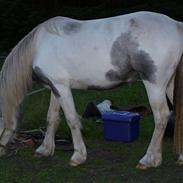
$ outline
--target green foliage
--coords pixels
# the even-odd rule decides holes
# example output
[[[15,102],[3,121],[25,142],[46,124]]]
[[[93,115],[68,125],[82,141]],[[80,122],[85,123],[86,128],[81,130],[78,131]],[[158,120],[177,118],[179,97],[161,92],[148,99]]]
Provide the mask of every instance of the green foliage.
[[[67,150],[70,149],[74,148],[70,145],[66,147],[62,145],[57,145],[54,156],[49,158],[37,158],[33,156],[36,147],[24,147],[19,150],[17,154],[10,157],[1,157],[0,162],[0,183],[60,183],[64,182],[73,183],[77,182],[100,183],[122,182],[127,183],[145,183],[154,182],[163,183],[182,182],[183,178],[182,169],[175,164],[175,156],[172,150],[172,139],[165,138],[163,148],[164,161],[162,166],[156,169],[152,168],[144,172],[134,168],[145,152],[150,140],[154,126],[153,123],[153,119],[151,114],[143,114],[140,123],[140,136],[134,143],[126,143],[106,141],[103,136],[103,127],[102,123],[96,123],[94,119],[86,119],[82,120],[83,128],[83,134],[88,152],[88,158],[85,164],[75,168],[68,167],[68,162],[73,152]],[[99,102],[105,99],[113,100],[112,101],[114,105],[143,104],[148,105],[147,98],[143,85],[138,82],[132,85],[121,87],[108,91],[84,91],[74,90],[73,94],[77,110],[81,115],[84,110],[87,103],[93,101]],[[49,91],[46,90],[39,93],[26,97],[24,104],[24,110],[22,122],[19,125],[19,130],[28,130],[46,126],[46,117],[49,101]],[[67,138],[70,136],[70,132],[67,126],[63,115],[61,115],[61,123],[58,132],[62,138]],[[37,89],[40,87],[36,85],[33,89]],[[162,174],[167,176],[162,178]]]
[[[17,154],[10,157],[1,157],[0,162],[0,183],[51,183],[60,183],[64,182],[73,183],[85,182],[108,183],[115,182],[134,183],[145,183],[154,182],[163,183],[182,182],[183,178],[182,169],[175,164],[176,157],[173,154],[172,148],[173,140],[165,138],[164,140],[163,155],[164,160],[162,166],[156,169],[153,168],[146,171],[140,171],[134,168],[140,158],[144,155],[150,140],[153,130],[153,119],[151,114],[143,114],[140,123],[140,136],[134,143],[126,143],[106,141],[103,136],[103,127],[102,123],[96,123],[94,119],[86,119],[82,120],[83,128],[83,134],[85,142],[87,146],[88,154],[88,158],[85,164],[75,168],[68,167],[69,158],[72,156],[72,151],[68,150],[74,148],[70,145],[66,147],[62,145],[57,145],[54,156],[49,158],[37,158],[33,156],[36,147],[24,147],[19,150]],[[77,110],[81,115],[84,110],[87,103],[92,101],[96,102],[100,102],[105,99],[111,100],[114,105],[143,104],[148,105],[147,98],[143,85],[138,82],[131,85],[121,87],[108,91],[84,91],[74,90],[73,93]],[[48,107],[50,94],[48,90],[41,91],[42,92],[26,97],[24,104],[24,110],[22,122],[19,126],[19,130],[30,130],[32,129],[46,126],[46,115]],[[67,126],[63,115],[60,115],[61,119],[60,127],[57,133],[63,138],[67,138],[70,136],[70,132]],[[36,85],[33,89],[37,89],[41,86]],[[168,175],[163,177],[163,180],[161,175]]]
[[[136,82],[136,83],[122,87],[106,91],[93,91],[73,90],[73,94],[77,111],[81,116],[84,111],[87,104],[88,103],[92,101],[95,102],[100,102],[104,100],[104,99],[108,99],[111,100],[113,105],[116,106],[122,106],[135,105],[140,103],[146,105],[148,105],[146,93],[145,94],[144,88],[141,82]],[[23,113],[22,122],[19,126],[20,129],[26,129],[26,130],[35,128],[44,127],[46,123],[46,118],[49,102],[49,98],[50,92],[47,90],[38,93],[27,97],[26,96],[23,106]],[[87,134],[93,138],[96,136],[91,134],[96,133],[98,134],[102,132],[101,131],[99,127],[99,132],[95,131],[96,126],[94,125],[93,127],[93,120],[84,119],[83,121],[83,125],[86,126],[86,133],[84,132],[86,134]],[[62,117],[61,124],[61,131],[60,129],[62,135],[69,135],[70,133],[67,126],[63,115],[60,116]],[[33,89],[34,90],[38,89],[40,85],[36,85]],[[89,129],[92,128],[93,130]]]

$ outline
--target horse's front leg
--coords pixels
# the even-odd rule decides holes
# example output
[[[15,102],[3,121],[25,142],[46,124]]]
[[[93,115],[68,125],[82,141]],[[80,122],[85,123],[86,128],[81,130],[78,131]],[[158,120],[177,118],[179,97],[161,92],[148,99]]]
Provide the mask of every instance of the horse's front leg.
[[[56,89],[57,88],[60,95],[59,100],[69,127],[71,131],[72,137],[73,138],[74,152],[71,158],[70,163],[71,166],[76,166],[86,161],[87,155],[86,148],[82,137],[81,130],[81,125],[79,117],[75,109],[74,103],[71,91],[69,87],[62,85],[58,84],[60,85],[55,85]]]
[[[51,93],[49,109],[48,110],[47,119],[48,123],[46,132],[45,137],[42,144],[36,150],[36,151],[35,155],[38,156],[45,156],[43,157],[52,156],[54,154],[55,146],[55,133],[57,129],[59,122],[59,117],[60,105],[58,99],[53,95],[55,94]]]
[[[153,113],[155,123],[155,127],[152,138],[146,153],[137,166],[137,168],[142,169],[146,169],[150,167],[156,167],[160,165],[162,160],[162,140],[167,123],[168,118],[169,114],[170,113],[168,108],[165,94],[166,90],[167,89],[162,87],[158,87],[155,85],[151,84],[147,82],[144,82],[147,92],[149,100]]]

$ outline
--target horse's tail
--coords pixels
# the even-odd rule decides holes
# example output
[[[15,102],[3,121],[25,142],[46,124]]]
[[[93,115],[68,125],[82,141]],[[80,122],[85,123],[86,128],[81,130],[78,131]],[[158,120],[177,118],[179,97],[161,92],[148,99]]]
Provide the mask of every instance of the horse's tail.
[[[174,138],[174,144],[176,153],[181,154],[183,154],[183,54],[180,61],[180,62],[177,69],[175,79],[174,96],[175,115],[175,121]]]
[[[1,109],[3,120],[6,126],[7,126],[12,124],[12,120],[17,120],[18,116],[19,106],[21,103],[28,89],[31,87],[32,83],[32,65],[35,53],[35,42],[38,28],[36,28],[32,31],[19,42],[10,53],[7,57],[1,71],[0,80],[0,99]]]

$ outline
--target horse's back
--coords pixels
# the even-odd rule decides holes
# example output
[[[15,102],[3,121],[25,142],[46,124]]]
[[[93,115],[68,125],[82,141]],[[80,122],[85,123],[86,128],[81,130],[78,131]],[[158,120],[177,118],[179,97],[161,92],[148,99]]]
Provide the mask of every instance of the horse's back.
[[[177,22],[166,16],[161,14],[149,12],[138,12],[130,14],[108,18],[82,21],[63,17],[57,17],[49,20],[42,24],[42,31],[39,40],[39,53],[35,65],[37,64],[47,70],[47,66],[51,67],[48,72],[54,72],[66,77],[74,79],[74,84],[76,80],[84,84],[97,85],[101,83],[104,85],[108,85],[110,83],[117,83],[122,82],[119,80],[129,80],[128,76],[132,69],[138,72],[143,72],[144,69],[155,72],[156,69],[151,70],[150,68],[159,65],[163,62],[170,56],[174,56],[175,50],[180,49],[175,52],[181,51],[180,47],[180,38],[177,27]],[[167,64],[171,64],[172,60],[168,59]],[[143,66],[147,66],[147,68],[139,68],[139,65]],[[168,52],[174,53],[168,56]],[[121,73],[117,73],[119,69]]]
[[[125,28],[124,24],[126,27],[131,26],[137,27],[141,22],[141,26],[150,24],[151,26],[156,25],[160,26],[166,24],[167,26],[171,24],[177,21],[175,21],[169,17],[163,14],[152,12],[145,11],[141,11],[141,12],[130,13],[130,14],[116,16],[98,19],[84,20],[79,20],[66,17],[62,17],[60,16],[52,18],[46,21],[42,24],[46,29],[47,31],[51,33],[55,33],[59,35],[67,35],[71,33],[78,33],[80,29],[80,31],[93,28],[93,30],[98,31],[99,28],[100,30],[100,27],[105,28],[109,28],[110,24],[114,26],[116,23],[120,29],[120,25],[123,26],[123,30]],[[106,25],[107,27],[102,27]]]
[[[178,26],[179,24],[174,20],[165,15],[157,13],[151,12],[136,12],[136,13],[100,19],[88,20],[77,20],[65,17],[56,17],[49,20],[43,23],[42,26],[47,37],[52,37],[52,39],[56,44],[59,43],[59,48],[63,48],[68,46],[71,50],[72,48],[76,51],[75,45],[77,44],[78,51],[82,49],[82,44],[85,47],[90,46],[94,46],[91,44],[105,44],[106,48],[110,49],[113,42],[122,34],[130,32],[134,39],[136,39],[139,43],[143,44],[143,41],[149,41],[152,43],[156,43],[160,44],[164,41],[174,42],[172,41],[179,41],[180,37],[178,34],[178,29],[181,29],[182,26]],[[80,45],[78,48],[78,43]],[[163,41],[160,40],[164,39]],[[42,40],[45,41],[45,39]],[[159,39],[159,41],[156,40]]]

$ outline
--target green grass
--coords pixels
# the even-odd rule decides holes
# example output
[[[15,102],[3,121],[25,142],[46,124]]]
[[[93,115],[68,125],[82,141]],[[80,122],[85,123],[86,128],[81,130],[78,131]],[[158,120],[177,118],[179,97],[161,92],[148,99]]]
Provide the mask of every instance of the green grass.
[[[140,122],[140,136],[134,143],[123,143],[106,141],[103,136],[103,128],[102,123],[96,123],[94,119],[86,119],[82,120],[83,128],[83,135],[87,146],[88,154],[88,158],[85,164],[74,168],[69,167],[68,162],[73,152],[60,145],[56,147],[55,156],[48,158],[37,158],[33,156],[36,147],[25,147],[20,149],[16,155],[9,157],[3,157],[0,161],[0,183],[66,183],[90,182],[107,183],[119,182],[126,183],[166,183],[170,183],[174,182],[181,183],[183,180],[182,168],[177,166],[175,162],[176,156],[173,152],[172,139],[165,138],[163,146],[163,156],[164,160],[162,165],[155,169],[153,168],[146,171],[138,171],[135,167],[139,159],[144,155],[150,140],[154,126],[153,123],[153,119],[151,114],[144,114]],[[74,90],[73,94],[77,110],[81,115],[84,110],[87,103],[92,101],[99,102],[105,99],[111,100],[114,105],[121,106],[125,106],[131,104],[143,104],[148,105],[147,98],[143,85],[138,82],[131,85],[121,87],[113,90],[100,92],[96,91],[84,91]],[[24,130],[42,127],[46,126],[46,117],[49,101],[49,91],[44,91],[25,98],[23,107],[24,111],[23,114],[22,121],[19,125],[18,130]],[[70,132],[67,126],[63,115],[61,115],[61,122],[58,133],[62,138],[70,138]],[[72,145],[68,148],[72,149]]]

